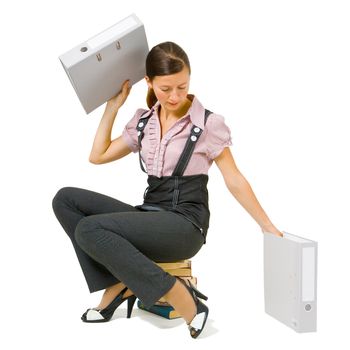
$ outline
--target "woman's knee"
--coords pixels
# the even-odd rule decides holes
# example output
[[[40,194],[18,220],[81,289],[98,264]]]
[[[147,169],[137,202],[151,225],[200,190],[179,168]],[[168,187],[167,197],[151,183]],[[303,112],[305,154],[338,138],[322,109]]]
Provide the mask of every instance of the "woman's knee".
[[[77,225],[74,234],[75,239],[79,246],[83,247],[84,246],[91,245],[91,244],[96,238],[96,230],[98,227],[98,225],[94,218],[90,216],[89,216],[82,218]]]
[[[76,188],[72,187],[64,187],[60,189],[59,189],[55,195],[52,200],[52,207],[55,212],[60,207],[61,203],[65,202],[68,199],[66,198],[70,198],[72,191]]]

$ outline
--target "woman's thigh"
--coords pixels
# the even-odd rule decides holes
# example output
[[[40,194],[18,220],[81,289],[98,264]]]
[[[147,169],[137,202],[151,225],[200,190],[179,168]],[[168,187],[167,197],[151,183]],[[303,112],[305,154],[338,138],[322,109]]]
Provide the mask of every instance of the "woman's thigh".
[[[102,228],[112,232],[126,239],[145,255],[154,261],[159,262],[168,262],[190,258],[196,254],[203,244],[204,240],[202,235],[198,229],[190,222],[178,214],[169,211],[145,212],[140,210],[135,212],[112,213],[95,215],[84,218],[84,221],[88,221],[89,230],[96,228]]]
[[[63,187],[58,191],[53,200],[54,208],[63,204],[84,216],[106,213],[114,212],[135,211],[139,211],[131,205],[123,202],[116,199],[100,193],[85,189],[76,187]]]

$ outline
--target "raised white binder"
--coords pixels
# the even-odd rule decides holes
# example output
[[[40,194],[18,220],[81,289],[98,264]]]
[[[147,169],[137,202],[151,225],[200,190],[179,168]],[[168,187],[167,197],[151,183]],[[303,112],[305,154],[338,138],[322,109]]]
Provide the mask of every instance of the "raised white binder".
[[[265,312],[286,325],[290,327],[297,332],[315,332],[317,325],[317,242],[293,235],[283,231],[284,237],[280,237],[269,233],[264,233],[264,290]]]
[[[126,18],[88,40],[82,43],[60,56],[58,56],[70,80],[81,103],[87,114],[89,113],[117,94],[120,90],[122,83],[129,78],[132,85],[145,77],[145,62],[149,50],[144,26],[134,13]]]

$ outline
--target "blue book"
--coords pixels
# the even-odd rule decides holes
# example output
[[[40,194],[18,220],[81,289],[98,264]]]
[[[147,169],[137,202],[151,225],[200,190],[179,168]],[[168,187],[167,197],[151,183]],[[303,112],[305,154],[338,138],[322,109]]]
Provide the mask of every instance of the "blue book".
[[[180,318],[181,316],[175,311],[173,307],[169,305],[169,306],[152,305],[150,308],[146,308],[140,300],[138,300],[137,304],[138,308],[152,313],[165,318],[170,319]]]

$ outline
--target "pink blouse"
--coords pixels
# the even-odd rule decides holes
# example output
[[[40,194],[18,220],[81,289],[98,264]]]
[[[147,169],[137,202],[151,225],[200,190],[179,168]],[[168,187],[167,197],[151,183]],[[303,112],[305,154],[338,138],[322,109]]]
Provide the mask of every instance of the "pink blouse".
[[[224,148],[232,145],[231,134],[229,127],[225,124],[223,116],[214,113],[209,116],[206,124],[204,128],[204,107],[194,95],[188,95],[194,99],[186,115],[180,118],[165,134],[160,140],[161,130],[158,112],[159,102],[154,105],[150,111],[154,111],[147,124],[144,130],[144,135],[142,142],[141,156],[146,165],[145,169],[149,175],[153,175],[158,177],[167,176],[171,176],[173,171],[189,137],[191,129],[194,124],[204,130],[196,144],[191,158],[185,170],[183,175],[209,174],[207,173],[214,159],[222,152]],[[138,152],[138,137],[136,127],[141,115],[147,110],[138,108],[133,118],[126,125],[121,135],[133,153]],[[151,112],[143,114],[143,117],[147,117]]]

